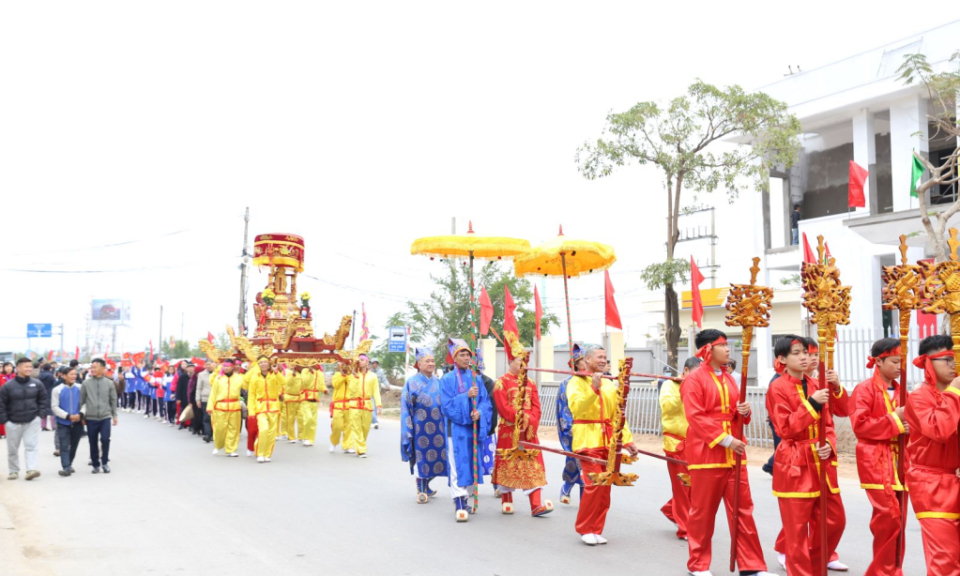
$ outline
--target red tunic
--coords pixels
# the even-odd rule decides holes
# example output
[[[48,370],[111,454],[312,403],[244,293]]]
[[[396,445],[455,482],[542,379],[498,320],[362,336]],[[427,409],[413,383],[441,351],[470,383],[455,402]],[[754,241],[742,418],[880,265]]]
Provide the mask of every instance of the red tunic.
[[[542,451],[533,460],[503,459],[499,451],[513,448],[517,413],[514,404],[519,388],[517,376],[507,372],[494,386],[493,397],[499,417],[499,424],[497,434],[497,451],[492,483],[510,488],[527,490],[547,485]],[[541,416],[541,407],[536,385],[527,378],[523,414],[527,419],[529,426],[520,430],[519,440],[540,444],[537,433]]]
[[[856,454],[857,466],[862,488],[869,489],[903,491],[903,485],[897,474],[898,438],[904,431],[903,423],[894,411],[899,405],[900,386],[895,381],[893,398],[889,396],[886,384],[876,370],[873,376],[857,385],[852,395],[854,406],[851,417],[851,426],[857,439]]]
[[[683,401],[685,414],[689,427],[687,432],[685,452],[689,470],[716,468],[731,468],[735,461],[733,451],[718,445],[722,440],[732,434],[732,423],[739,401],[739,390],[730,375],[723,371],[720,375],[715,374],[708,365],[703,364],[685,378],[681,385],[681,397]],[[744,425],[750,422],[749,414],[744,420]]]
[[[918,519],[933,518],[960,519],[960,481],[954,473],[960,465],[957,428],[960,421],[960,390],[949,386],[941,393],[934,384],[926,383],[909,395],[905,410],[905,418],[910,427],[910,435],[906,450],[909,467],[906,478],[911,500]]]

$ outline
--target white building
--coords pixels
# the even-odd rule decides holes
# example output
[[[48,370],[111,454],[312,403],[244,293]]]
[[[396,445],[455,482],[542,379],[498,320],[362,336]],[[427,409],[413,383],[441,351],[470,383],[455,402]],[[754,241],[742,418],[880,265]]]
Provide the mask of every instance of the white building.
[[[731,205],[716,201],[715,229],[695,224],[691,252],[702,266],[717,265],[714,292],[708,279],[700,288],[705,292],[705,327],[723,327],[722,288],[731,282],[747,282],[751,256],[761,256],[762,282],[777,289],[772,326],[756,336],[759,382],[767,382],[772,374],[772,338],[779,334],[805,332],[799,289],[784,289],[779,279],[798,273],[802,255],[802,236],[799,245],[791,245],[790,213],[794,204],[801,204],[800,235],[805,233],[815,250],[818,235],[824,236],[841,272],[841,280],[852,287],[851,326],[877,328],[896,324],[881,306],[881,266],[899,263],[898,236],[910,234],[908,258],[912,261],[933,256],[921,224],[917,201],[909,196],[912,150],[923,151],[935,165],[958,146],[955,140],[929,139],[928,114],[932,105],[923,86],[906,86],[897,76],[905,54],[924,53],[936,72],[947,68],[950,56],[960,48],[960,20],[808,71],[788,76],[758,89],[786,103],[803,124],[802,153],[791,170],[771,173],[771,194],[744,195]],[[866,192],[867,206],[847,213],[849,160],[870,170]],[[957,199],[957,186],[928,193],[927,203],[934,209],[944,209]],[[690,325],[689,304],[681,312],[681,324]],[[663,311],[662,302],[650,302],[645,312]],[[708,244],[718,244],[716,260],[706,255]]]

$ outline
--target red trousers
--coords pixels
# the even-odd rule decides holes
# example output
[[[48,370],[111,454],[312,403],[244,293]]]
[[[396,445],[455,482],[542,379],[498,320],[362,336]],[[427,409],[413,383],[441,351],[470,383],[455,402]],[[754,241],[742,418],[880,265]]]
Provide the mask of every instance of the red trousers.
[[[958,560],[960,556],[960,520],[940,518],[924,518],[919,520],[921,528],[923,544],[928,576],[960,576],[960,564]]]
[[[684,485],[678,475],[688,473],[686,466],[667,461],[668,471],[670,478],[673,497],[661,508],[661,512],[672,522],[677,525],[677,537],[681,539],[687,537],[687,526],[690,504],[690,488]],[[668,457],[680,459],[681,455],[675,452],[664,451]]]
[[[897,541],[900,535],[901,521],[899,503],[895,492],[887,492],[883,490],[867,489],[866,493],[873,508],[873,512],[870,524],[870,529],[873,536],[873,559],[864,576],[903,576],[902,570],[896,567],[896,551]]]
[[[741,571],[765,571],[766,567],[753,515],[753,503],[748,481],[746,466],[741,466],[740,481],[736,480],[733,468],[690,469],[690,508],[687,529],[689,552],[688,571],[709,571],[712,558],[712,540],[717,512],[722,498],[725,505],[729,527],[733,526],[733,499],[736,490],[740,491],[738,522],[737,568]]]
[[[252,415],[248,415],[247,422],[247,449],[250,451],[254,451],[259,429],[256,416]]]
[[[819,534],[820,497],[816,498],[779,498],[785,544],[786,563],[790,576],[812,576],[820,573],[819,569],[822,553]],[[827,498],[827,549],[828,557],[834,553],[845,528],[845,514],[840,494],[830,494]]]
[[[578,534],[602,534],[604,528],[606,516],[610,506],[611,486],[595,486],[589,477],[590,473],[602,472],[607,469],[604,465],[588,461],[581,461],[582,470],[581,477],[584,482],[584,489],[580,500],[580,504],[576,521],[576,530]],[[606,448],[595,448],[581,451],[580,453],[593,458],[606,459],[608,452]]]

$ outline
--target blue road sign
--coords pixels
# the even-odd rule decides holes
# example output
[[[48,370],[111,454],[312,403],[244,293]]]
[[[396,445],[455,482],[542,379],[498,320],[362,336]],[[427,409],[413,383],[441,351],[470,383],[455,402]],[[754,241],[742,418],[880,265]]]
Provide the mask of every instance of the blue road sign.
[[[389,343],[388,352],[405,352],[407,344],[407,331],[406,327],[389,327]]]
[[[52,337],[52,324],[48,323],[45,324],[41,323],[27,323],[27,338],[47,338]]]

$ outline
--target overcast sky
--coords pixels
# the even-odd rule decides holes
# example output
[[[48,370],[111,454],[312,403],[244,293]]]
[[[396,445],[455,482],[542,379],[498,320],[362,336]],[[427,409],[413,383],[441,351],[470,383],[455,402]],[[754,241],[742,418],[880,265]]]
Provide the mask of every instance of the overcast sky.
[[[790,64],[806,70],[942,24],[924,13],[881,2],[732,3],[402,2],[360,3],[199,1],[181,2],[7,2],[0,5],[0,350],[23,350],[26,322],[65,323],[65,349],[84,344],[91,298],[120,298],[132,301],[133,325],[119,332],[119,344],[130,351],[160,337],[159,308],[164,305],[163,335],[195,340],[236,321],[244,207],[251,207],[250,235],[288,231],[306,237],[306,275],[299,288],[312,292],[317,331],[334,331],[340,318],[365,304],[372,330],[385,336],[385,320],[409,299],[426,299],[438,264],[408,254],[416,237],[449,233],[453,216],[461,233],[471,218],[477,233],[524,237],[535,244],[554,235],[561,223],[567,235],[611,243],[620,258],[611,271],[629,340],[639,344],[655,319],[640,313],[641,302],[652,297],[639,280],[640,268],[663,257],[664,207],[661,177],[654,169],[633,167],[593,183],[580,176],[573,158],[578,145],[602,132],[605,115],[644,100],[670,99],[696,79],[754,89],[781,78]],[[572,281],[574,338],[594,341],[603,329],[602,275]],[[547,308],[562,316],[562,283],[549,279],[544,287]],[[31,343],[40,352],[60,346],[57,338]],[[251,298],[266,280],[253,272]]]

